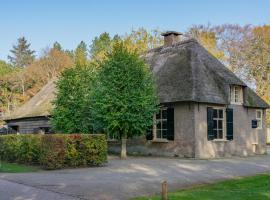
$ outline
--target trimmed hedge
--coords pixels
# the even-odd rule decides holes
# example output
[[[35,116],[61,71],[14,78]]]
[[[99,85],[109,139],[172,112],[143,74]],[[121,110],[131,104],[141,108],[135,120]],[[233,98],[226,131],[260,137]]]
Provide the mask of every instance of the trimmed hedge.
[[[0,153],[1,159],[10,162],[17,162],[27,164],[36,164],[41,166],[46,169],[58,169],[66,167],[93,166],[97,165],[101,165],[107,161],[107,143],[106,136],[102,134],[73,134],[67,135],[63,134],[43,135],[34,135],[28,134],[26,135],[8,135],[0,136]]]

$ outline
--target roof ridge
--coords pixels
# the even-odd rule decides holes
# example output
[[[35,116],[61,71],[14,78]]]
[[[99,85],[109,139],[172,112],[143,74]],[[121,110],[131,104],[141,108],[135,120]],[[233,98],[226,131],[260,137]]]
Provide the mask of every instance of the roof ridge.
[[[198,43],[198,41],[194,38],[188,38],[190,39],[186,39],[181,41],[169,46],[163,46],[165,45],[158,47],[154,48],[147,51],[146,54],[149,53],[156,52],[160,52],[158,51],[164,50],[164,52],[165,52],[174,48],[177,49],[177,47],[179,47],[189,43]]]

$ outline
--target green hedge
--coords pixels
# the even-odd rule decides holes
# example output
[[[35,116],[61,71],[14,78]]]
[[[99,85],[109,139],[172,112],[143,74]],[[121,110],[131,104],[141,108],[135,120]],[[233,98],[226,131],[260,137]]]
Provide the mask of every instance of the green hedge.
[[[101,165],[107,161],[107,145],[106,136],[102,134],[73,134],[67,135],[63,134],[43,135],[32,135],[29,134],[25,135],[10,135],[0,136],[0,153],[1,159],[10,162],[17,162],[27,164],[37,164],[41,166],[46,169],[57,169],[67,167],[90,166]]]

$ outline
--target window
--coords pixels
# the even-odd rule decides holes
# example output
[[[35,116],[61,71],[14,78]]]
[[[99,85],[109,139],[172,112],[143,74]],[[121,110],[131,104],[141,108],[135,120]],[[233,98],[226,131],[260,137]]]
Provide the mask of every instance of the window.
[[[167,108],[161,108],[159,112],[156,116],[156,138],[159,139],[167,139]]]
[[[213,109],[213,129],[214,139],[224,139],[224,110],[222,109]]]
[[[262,129],[262,114],[263,116],[262,110],[256,110],[256,114],[257,126],[258,129]]]
[[[231,95],[231,103],[234,104],[242,104],[243,102],[243,95],[242,86],[231,86],[230,97]]]
[[[172,107],[167,108],[165,107],[161,107],[159,111],[153,118],[153,126],[147,128],[146,133],[146,138],[147,140],[151,140],[154,142],[164,142],[173,141],[174,139],[174,108]]]

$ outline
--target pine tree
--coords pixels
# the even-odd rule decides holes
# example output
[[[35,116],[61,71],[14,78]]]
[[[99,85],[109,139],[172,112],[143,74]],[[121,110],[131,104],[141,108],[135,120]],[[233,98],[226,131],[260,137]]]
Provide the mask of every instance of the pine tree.
[[[75,51],[75,64],[78,66],[85,66],[87,63],[87,46],[85,42],[83,41],[81,41],[79,45],[77,47]]]
[[[31,44],[27,42],[28,41],[24,38],[26,37],[22,37],[18,39],[17,45],[13,45],[13,49],[9,51],[14,55],[12,56],[9,55],[8,58],[13,65],[17,67],[25,67],[31,63],[32,63],[35,57],[34,55],[35,51],[33,51],[29,48]]]
[[[111,50],[111,43],[112,41],[110,36],[109,33],[105,32],[98,37],[95,37],[90,46],[90,50],[89,52],[92,59],[102,60],[105,56],[106,53]]]
[[[54,41],[53,48],[54,49],[55,49],[59,51],[62,51],[63,50],[61,44],[56,41],[55,43]]]

